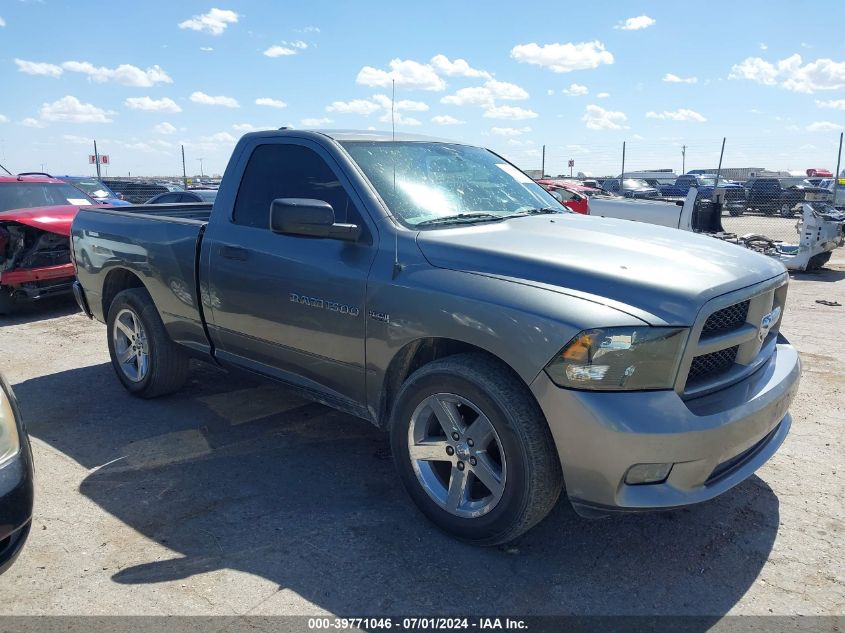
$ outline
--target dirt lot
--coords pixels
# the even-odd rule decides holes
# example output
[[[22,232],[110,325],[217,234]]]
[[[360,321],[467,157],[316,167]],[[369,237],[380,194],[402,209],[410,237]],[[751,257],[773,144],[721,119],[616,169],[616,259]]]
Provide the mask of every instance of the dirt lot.
[[[409,502],[394,474],[385,437],[365,423],[291,396],[277,386],[196,365],[190,385],[178,395],[155,401],[134,400],[120,385],[109,366],[103,325],[86,319],[67,301],[29,309],[0,326],[0,366],[15,388],[32,437],[37,471],[37,495],[32,537],[16,565],[0,579],[0,614],[291,614],[331,612],[337,614],[704,614],[842,614],[845,610],[845,352],[845,308],[819,305],[817,299],[845,301],[845,251],[840,250],[825,272],[793,277],[783,331],[803,353],[804,373],[799,396],[792,409],[795,424],[783,448],[755,476],[715,501],[683,510],[585,522],[563,500],[549,518],[512,546],[483,550],[458,544],[429,525]]]

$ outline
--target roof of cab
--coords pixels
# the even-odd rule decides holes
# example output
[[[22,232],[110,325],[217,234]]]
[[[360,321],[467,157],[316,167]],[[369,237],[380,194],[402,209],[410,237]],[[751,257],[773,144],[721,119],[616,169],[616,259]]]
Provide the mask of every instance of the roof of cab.
[[[391,131],[335,129],[305,129],[281,128],[277,130],[257,131],[244,136],[254,135],[265,136],[269,134],[284,136],[318,135],[330,138],[338,142],[351,141],[361,141],[384,142],[394,141],[415,142],[428,142],[462,144],[467,144],[458,141],[424,135],[396,132],[395,136]]]

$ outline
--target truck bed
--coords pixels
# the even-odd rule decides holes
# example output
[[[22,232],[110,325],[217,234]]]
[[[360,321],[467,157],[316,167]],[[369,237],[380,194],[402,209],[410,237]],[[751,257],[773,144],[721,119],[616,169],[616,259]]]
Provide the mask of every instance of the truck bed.
[[[163,322],[173,340],[198,351],[207,351],[209,347],[203,324],[201,295],[197,273],[198,257],[202,236],[213,206],[205,203],[125,206],[121,207],[92,207],[81,209],[74,220],[71,237],[78,278],[87,291],[91,311],[98,317],[105,319],[103,301],[109,304],[113,275],[133,275],[153,296]]]

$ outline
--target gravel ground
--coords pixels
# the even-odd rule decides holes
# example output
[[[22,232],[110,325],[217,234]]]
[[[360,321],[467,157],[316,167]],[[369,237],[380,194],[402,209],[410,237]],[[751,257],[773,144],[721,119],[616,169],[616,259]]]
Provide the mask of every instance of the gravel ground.
[[[278,386],[196,365],[188,388],[169,398],[146,402],[128,396],[108,365],[104,326],[83,317],[66,301],[29,308],[0,326],[0,366],[15,388],[34,443],[37,495],[32,535],[20,559],[0,580],[0,614],[410,614],[697,614],[845,614],[845,459],[845,308],[817,305],[816,299],[845,301],[845,251],[840,250],[824,272],[793,276],[783,331],[801,351],[804,369],[800,392],[792,408],[795,423],[783,447],[755,476],[714,501],[678,511],[584,521],[563,500],[549,518],[510,547],[482,550],[458,544],[431,527],[412,506],[394,475],[386,437],[363,422],[292,396]]]

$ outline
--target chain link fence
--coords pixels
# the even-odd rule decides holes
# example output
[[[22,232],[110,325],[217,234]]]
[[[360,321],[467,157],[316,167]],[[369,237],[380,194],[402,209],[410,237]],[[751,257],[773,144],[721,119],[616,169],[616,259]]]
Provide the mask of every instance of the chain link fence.
[[[812,139],[793,147],[784,147],[781,142],[769,138],[723,139],[688,141],[673,139],[654,141],[635,139],[618,144],[576,144],[515,147],[504,154],[533,176],[574,181],[579,184],[601,189],[605,194],[672,202],[683,200],[692,186],[699,190],[699,196],[710,197],[718,189],[724,200],[722,222],[725,231],[739,235],[758,234],[777,241],[796,242],[802,201],[807,193],[828,193],[835,206],[845,209],[845,170],[841,160],[841,134],[812,134]]]

